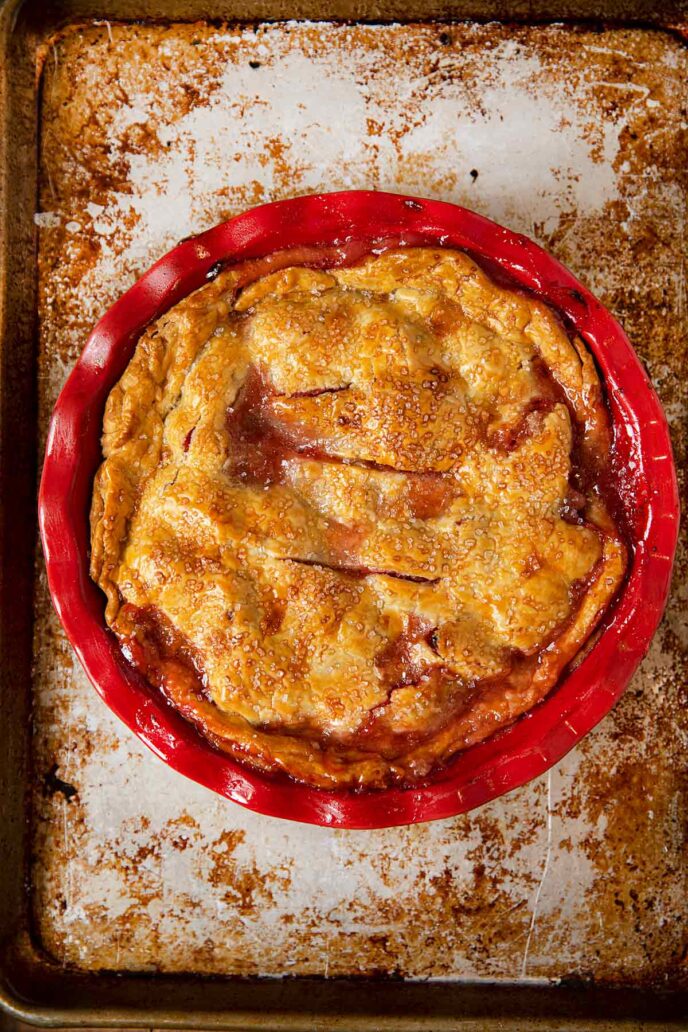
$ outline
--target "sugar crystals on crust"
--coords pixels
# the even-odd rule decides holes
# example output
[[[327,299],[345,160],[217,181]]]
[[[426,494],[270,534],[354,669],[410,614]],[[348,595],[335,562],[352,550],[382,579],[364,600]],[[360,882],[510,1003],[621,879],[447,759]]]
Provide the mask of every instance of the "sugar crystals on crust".
[[[250,764],[323,787],[377,787],[420,780],[458,751],[506,726],[544,697],[592,633],[624,577],[626,552],[601,488],[611,449],[608,415],[592,357],[542,302],[497,285],[463,253],[437,248],[397,248],[345,268],[309,269],[294,254],[253,271],[230,269],[174,307],[142,335],[129,366],[108,399],[103,428],[104,461],[94,481],[91,574],[107,595],[106,618],[132,662],[212,743]]]

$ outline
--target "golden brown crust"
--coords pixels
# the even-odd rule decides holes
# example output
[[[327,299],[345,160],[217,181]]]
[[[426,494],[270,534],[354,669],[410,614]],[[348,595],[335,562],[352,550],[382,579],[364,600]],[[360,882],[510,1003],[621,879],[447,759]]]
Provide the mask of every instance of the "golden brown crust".
[[[92,576],[108,595],[106,619],[153,682],[218,746],[264,767],[322,786],[375,786],[422,777],[458,750],[487,737],[541,700],[593,630],[624,576],[625,551],[608,510],[591,487],[609,454],[608,418],[593,360],[580,340],[572,343],[554,314],[539,301],[496,286],[465,254],[442,249],[406,248],[371,257],[356,266],[322,272],[298,266],[272,272],[240,290],[241,270],[229,270],[176,306],[144,334],[122,379],[110,394],[104,420],[103,463],[95,479],[92,514]],[[572,490],[572,456],[589,475]]]

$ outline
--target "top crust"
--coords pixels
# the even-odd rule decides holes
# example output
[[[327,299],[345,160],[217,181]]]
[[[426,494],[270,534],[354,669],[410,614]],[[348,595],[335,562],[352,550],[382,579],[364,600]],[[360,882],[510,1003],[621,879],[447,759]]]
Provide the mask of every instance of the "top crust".
[[[485,738],[542,700],[594,629],[624,576],[626,552],[596,484],[608,464],[610,437],[607,413],[593,360],[580,340],[572,341],[544,303],[494,284],[466,254],[443,249],[399,247],[350,267],[320,271],[300,265],[296,254],[225,272],[173,308],[141,337],[129,366],[109,397],[104,418],[103,454],[93,491],[91,575],[107,595],[106,618],[134,662],[213,743],[264,769],[279,770],[315,785],[376,787],[419,780],[461,748]]]

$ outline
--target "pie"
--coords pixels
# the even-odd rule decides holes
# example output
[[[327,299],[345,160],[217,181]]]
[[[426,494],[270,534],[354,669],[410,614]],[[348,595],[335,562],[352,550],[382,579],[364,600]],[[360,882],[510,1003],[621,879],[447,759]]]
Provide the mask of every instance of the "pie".
[[[214,746],[250,766],[323,788],[369,789],[420,783],[465,748],[511,724],[545,697],[589,640],[623,581],[628,557],[610,483],[611,430],[609,416],[594,361],[582,341],[542,301],[496,279],[464,252],[435,247],[393,247],[335,268],[311,253],[292,252],[224,269],[147,329],[106,405],[102,440],[104,459],[95,479],[91,516],[91,575],[107,595],[106,620],[129,662]]]

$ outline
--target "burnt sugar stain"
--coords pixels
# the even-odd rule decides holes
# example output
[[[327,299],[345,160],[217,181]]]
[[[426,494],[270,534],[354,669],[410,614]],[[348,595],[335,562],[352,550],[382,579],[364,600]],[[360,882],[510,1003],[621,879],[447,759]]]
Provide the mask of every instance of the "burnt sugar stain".
[[[47,795],[53,795],[60,792],[68,802],[78,794],[78,789],[73,785],[60,778],[57,774],[58,769],[58,764],[54,763],[50,769],[44,776],[43,781],[44,793]]]

